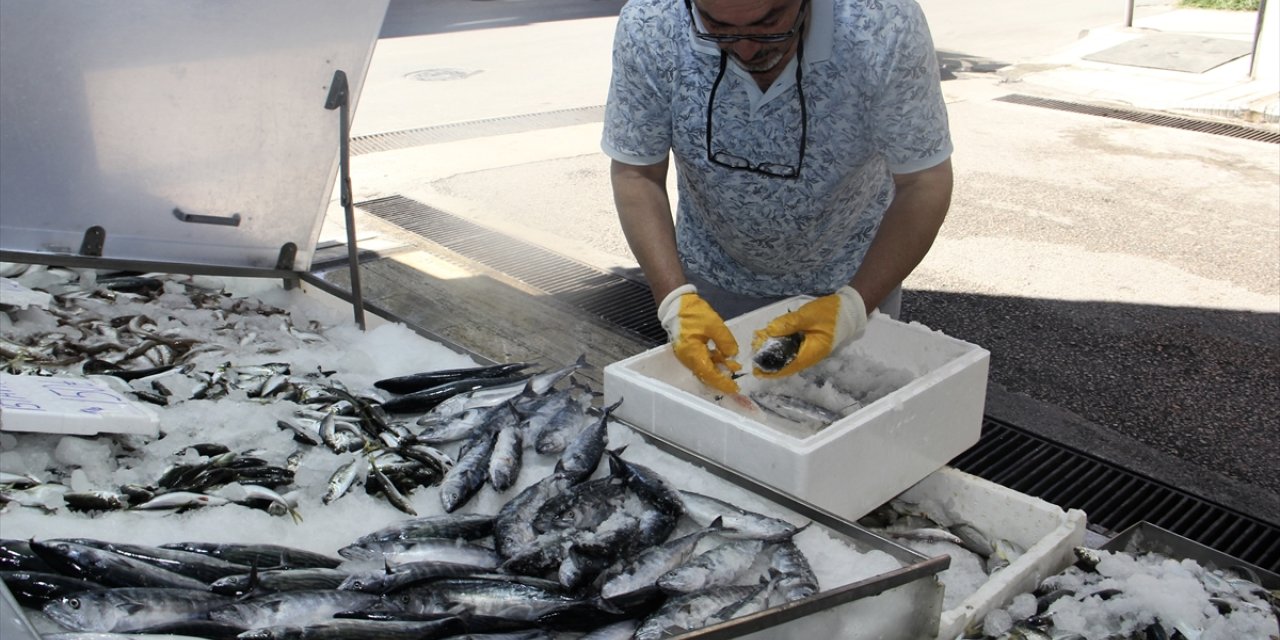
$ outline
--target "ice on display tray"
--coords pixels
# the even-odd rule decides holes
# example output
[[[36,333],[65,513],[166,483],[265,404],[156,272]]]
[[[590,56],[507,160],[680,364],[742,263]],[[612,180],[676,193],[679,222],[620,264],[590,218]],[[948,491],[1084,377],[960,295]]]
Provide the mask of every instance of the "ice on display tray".
[[[953,640],[961,635],[969,624],[986,616],[988,612],[1006,606],[1016,595],[1034,590],[1044,578],[1060,572],[1076,560],[1072,549],[1083,544],[1086,524],[1086,514],[1078,509],[1065,511],[1055,505],[950,467],[943,467],[898,496],[899,500],[916,505],[932,518],[941,522],[968,523],[980,530],[1010,541],[1026,552],[992,575],[988,580],[956,606],[943,611],[940,618],[937,640]]]
[[[156,413],[146,406],[127,397],[103,381],[91,379],[49,376],[23,376],[0,373],[0,430],[55,433],[74,435],[92,435],[100,433],[131,433],[156,436],[159,429],[159,419]]]
[[[853,521],[940,468],[979,440],[990,356],[986,350],[916,324],[902,323],[877,314],[871,318],[864,336],[827,360],[854,368],[865,361],[884,371],[908,372],[905,382],[816,432],[785,428],[759,409],[746,408],[733,398],[719,398],[678,363],[667,344],[605,367],[605,403],[626,399],[613,415],[643,431],[661,437],[789,495]],[[804,298],[781,301],[727,322],[744,351],[738,360],[748,363],[752,334],[774,317],[799,305]],[[742,377],[743,388],[768,389],[768,382]]]

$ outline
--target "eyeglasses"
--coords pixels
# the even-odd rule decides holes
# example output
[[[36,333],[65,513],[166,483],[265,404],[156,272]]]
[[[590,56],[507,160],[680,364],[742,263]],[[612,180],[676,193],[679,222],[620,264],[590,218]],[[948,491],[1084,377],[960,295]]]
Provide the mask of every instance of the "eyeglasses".
[[[799,147],[799,158],[794,166],[770,162],[754,163],[746,159],[723,150],[712,151],[713,127],[713,109],[716,93],[727,69],[728,54],[725,50],[721,52],[719,71],[711,89],[707,107],[706,148],[708,160],[714,164],[731,169],[749,171],[780,178],[791,179],[798,178],[805,155],[807,135],[807,108],[802,86],[803,47],[804,43],[802,38],[797,47],[795,82],[799,97],[801,116],[801,133]]]
[[[803,0],[795,21],[790,30],[782,33],[770,34],[748,35],[713,34],[699,30],[694,15],[692,7],[692,0],[685,0],[686,7],[690,18],[695,37],[704,41],[719,44],[730,44],[745,40],[761,43],[778,43],[787,41],[797,35],[802,30],[802,22],[809,0]]]

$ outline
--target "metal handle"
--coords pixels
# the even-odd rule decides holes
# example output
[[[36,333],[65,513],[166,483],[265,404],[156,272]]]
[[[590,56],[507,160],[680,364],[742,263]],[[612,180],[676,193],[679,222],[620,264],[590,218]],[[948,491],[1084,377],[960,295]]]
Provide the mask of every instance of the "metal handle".
[[[236,213],[229,216],[218,216],[186,213],[175,207],[172,211],[176,218],[183,222],[201,224],[207,224],[238,227],[240,223],[241,219],[240,213]]]

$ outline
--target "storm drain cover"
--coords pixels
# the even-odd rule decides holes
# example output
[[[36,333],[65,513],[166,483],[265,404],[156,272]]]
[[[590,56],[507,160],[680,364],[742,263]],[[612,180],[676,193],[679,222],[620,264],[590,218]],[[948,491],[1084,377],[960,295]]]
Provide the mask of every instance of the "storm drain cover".
[[[1252,43],[1242,41],[1185,34],[1151,34],[1082,57],[1087,60],[1105,63],[1195,73],[1202,73],[1252,52]]]

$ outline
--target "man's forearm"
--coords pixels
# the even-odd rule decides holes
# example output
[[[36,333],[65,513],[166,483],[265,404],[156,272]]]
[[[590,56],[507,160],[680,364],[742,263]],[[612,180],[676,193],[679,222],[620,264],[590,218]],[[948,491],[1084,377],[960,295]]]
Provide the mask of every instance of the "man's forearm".
[[[666,185],[667,162],[645,166],[638,166],[612,161],[611,178],[615,202],[623,232],[634,255],[649,282],[655,301],[659,302],[672,290],[686,282],[676,249],[674,227]]]
[[[859,269],[850,284],[861,295],[868,311],[874,308],[913,271],[930,249],[949,209],[952,190],[952,171],[949,159],[937,166],[914,173],[895,176],[895,196]]]

